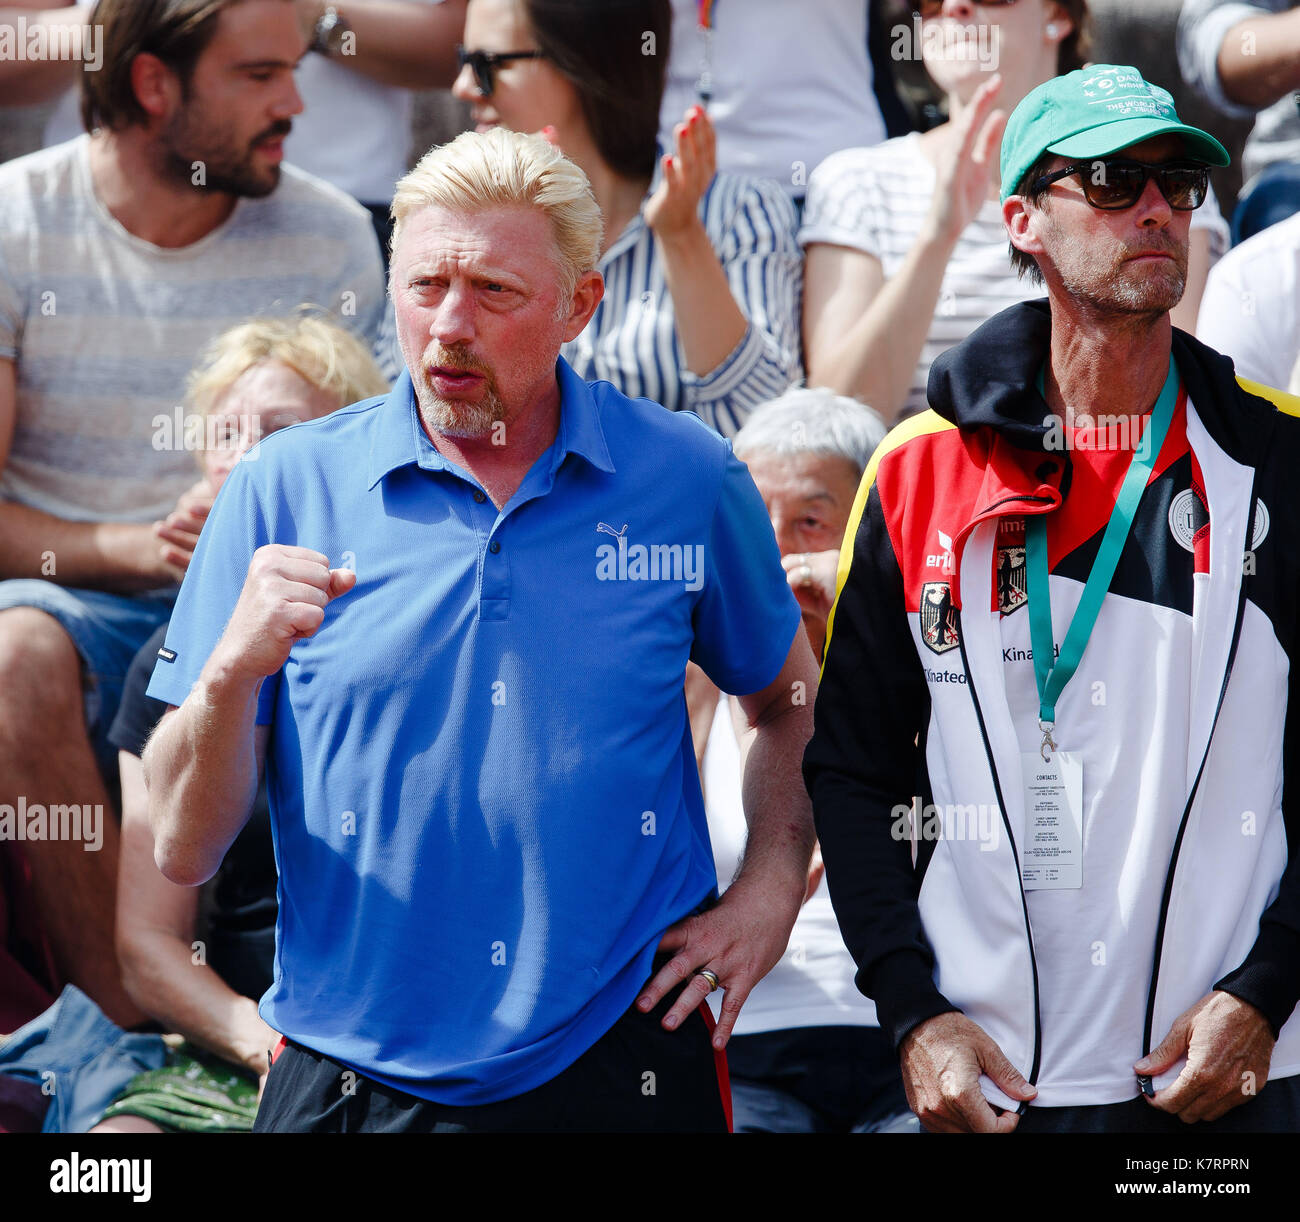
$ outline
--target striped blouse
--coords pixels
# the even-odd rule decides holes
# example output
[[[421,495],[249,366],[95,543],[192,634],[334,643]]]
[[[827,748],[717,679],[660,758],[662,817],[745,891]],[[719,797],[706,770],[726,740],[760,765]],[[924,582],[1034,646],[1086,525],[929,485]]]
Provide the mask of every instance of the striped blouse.
[[[722,264],[734,296],[749,325],[735,349],[715,368],[700,377],[685,369],[672,304],[652,232],[638,215],[608,248],[598,267],[605,280],[605,295],[584,332],[562,348],[562,354],[585,381],[606,380],[628,396],[649,398],[675,410],[692,410],[724,436],[734,436],[751,410],[802,379],[800,344],[802,255],[795,236],[797,225],[793,205],[777,183],[718,172],[700,203],[701,215],[710,241]]]

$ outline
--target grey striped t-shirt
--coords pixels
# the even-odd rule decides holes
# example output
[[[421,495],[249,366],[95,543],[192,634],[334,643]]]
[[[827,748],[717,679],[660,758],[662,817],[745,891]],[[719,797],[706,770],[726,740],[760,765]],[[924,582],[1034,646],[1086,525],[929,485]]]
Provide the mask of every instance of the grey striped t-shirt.
[[[0,358],[16,362],[17,408],[12,446],[0,477],[0,497],[73,521],[149,521],[164,515],[197,477],[194,451],[186,448],[182,398],[185,378],[208,340],[252,314],[285,314],[307,302],[328,308],[370,344],[376,341],[385,307],[382,261],[368,213],[349,196],[287,165],[275,191],[264,199],[240,199],[226,222],[198,241],[175,249],[157,247],[128,233],[92,191],[88,135],[0,165]]]

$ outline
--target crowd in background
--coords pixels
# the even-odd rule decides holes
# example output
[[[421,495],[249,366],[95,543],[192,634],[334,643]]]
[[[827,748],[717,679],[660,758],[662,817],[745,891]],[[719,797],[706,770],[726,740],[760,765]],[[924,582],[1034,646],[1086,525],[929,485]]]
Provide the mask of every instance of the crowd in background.
[[[561,352],[579,375],[699,416],[733,442],[763,496],[813,650],[820,653],[835,587],[836,556],[861,478],[886,429],[925,407],[930,363],[1002,308],[1041,294],[1011,266],[999,202],[998,149],[1008,114],[1038,84],[1093,63],[1116,9],[1097,0],[806,0],[354,0],[112,0],[72,6],[29,4],[0,12],[0,105],[46,107],[44,147],[0,164],[0,1036],[23,1031],[0,1050],[0,1128],[247,1129],[273,1034],[255,1008],[273,970],[276,887],[266,792],[221,870],[203,893],[168,883],[155,868],[139,754],[163,708],[144,694],[181,581],[224,477],[262,436],[385,391],[403,366],[385,290],[392,187],[422,150],[409,142],[418,89],[451,90],[464,123],[542,133],[585,172],[604,218],[604,298],[589,326]],[[1239,195],[1211,197],[1194,215],[1186,291],[1173,322],[1233,358],[1242,376],[1300,394],[1300,8],[1290,0],[1189,0],[1151,8],[1165,59],[1143,74],[1183,98],[1193,91],[1229,120],[1250,122]],[[914,1130],[892,1052],[854,978],[816,861],[787,956],[756,991],[729,1047],[737,1130]],[[744,844],[738,710],[693,668],[684,679],[721,888]],[[96,827],[97,851],[58,837],[16,839],[3,815],[22,801]],[[85,63],[3,51],[36,42],[79,46]],[[39,1073],[53,1064],[83,1084],[51,1102]]]

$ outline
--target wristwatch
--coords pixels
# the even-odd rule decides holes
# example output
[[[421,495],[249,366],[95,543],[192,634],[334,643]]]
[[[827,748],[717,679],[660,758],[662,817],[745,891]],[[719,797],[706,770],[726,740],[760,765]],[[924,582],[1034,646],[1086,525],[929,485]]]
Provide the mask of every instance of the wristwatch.
[[[315,25],[312,40],[307,50],[331,57],[339,53],[344,37],[351,29],[349,24],[333,5],[326,5]]]

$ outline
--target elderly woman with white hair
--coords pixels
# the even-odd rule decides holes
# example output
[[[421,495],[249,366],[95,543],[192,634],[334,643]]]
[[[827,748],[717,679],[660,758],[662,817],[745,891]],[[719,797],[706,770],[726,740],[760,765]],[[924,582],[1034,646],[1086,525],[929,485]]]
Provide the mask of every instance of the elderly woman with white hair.
[[[917,1130],[906,1101],[893,1048],[878,1026],[874,1007],[854,986],[855,965],[842,940],[822,876],[819,854],[814,854],[808,893],[783,958],[751,993],[727,1047],[735,1131],[833,1132]],[[821,651],[833,589],[835,550],[844,533],[863,471],[886,430],[874,410],[823,389],[796,389],[757,409],[734,440],[736,454],[747,464],[770,515],[789,578],[804,611],[804,625],[815,651]],[[731,699],[693,690],[703,726],[697,740],[710,836],[721,886],[734,875],[744,846],[746,825],[741,803],[743,744]]]

